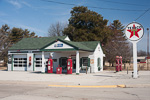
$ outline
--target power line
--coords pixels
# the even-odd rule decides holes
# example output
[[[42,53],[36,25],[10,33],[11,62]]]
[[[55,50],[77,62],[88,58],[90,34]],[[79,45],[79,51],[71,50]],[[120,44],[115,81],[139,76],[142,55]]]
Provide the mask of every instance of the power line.
[[[114,8],[110,8],[96,7],[92,6],[88,6],[86,7],[93,8],[102,9],[109,10],[113,10],[126,11],[139,11],[137,12],[142,11],[148,11],[146,10],[136,10],[122,9]],[[77,6],[76,4],[68,3],[61,2],[48,0],[40,0],[42,1],[55,3],[60,4],[66,5],[70,5]]]
[[[128,5],[137,6],[150,6],[150,5],[146,5],[136,4],[131,3],[119,2],[107,0],[96,0],[99,1],[106,2],[118,4]]]
[[[148,9],[138,17],[135,19],[135,21],[139,19],[140,18],[150,10],[150,8]]]

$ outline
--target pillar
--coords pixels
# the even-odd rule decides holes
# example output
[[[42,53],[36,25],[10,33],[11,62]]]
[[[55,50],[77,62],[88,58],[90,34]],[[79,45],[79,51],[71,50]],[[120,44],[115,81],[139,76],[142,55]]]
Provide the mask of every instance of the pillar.
[[[79,51],[76,51],[76,75],[79,75]]]
[[[42,51],[42,73],[45,73],[45,63],[44,65],[45,62],[44,51]]]

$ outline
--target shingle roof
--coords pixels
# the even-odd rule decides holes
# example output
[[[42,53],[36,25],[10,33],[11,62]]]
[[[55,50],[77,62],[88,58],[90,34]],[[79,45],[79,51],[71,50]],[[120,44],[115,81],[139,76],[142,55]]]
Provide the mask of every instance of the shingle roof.
[[[66,37],[67,36],[58,36],[56,37],[49,37],[33,38],[23,38],[22,40],[15,44],[10,48],[8,49],[11,50],[37,50],[44,49],[44,47],[45,47],[54,42],[56,41],[54,40],[59,40],[69,45],[74,47],[75,48],[79,50],[92,51],[94,51],[99,42],[100,41],[94,41],[80,42],[76,42],[64,40]]]

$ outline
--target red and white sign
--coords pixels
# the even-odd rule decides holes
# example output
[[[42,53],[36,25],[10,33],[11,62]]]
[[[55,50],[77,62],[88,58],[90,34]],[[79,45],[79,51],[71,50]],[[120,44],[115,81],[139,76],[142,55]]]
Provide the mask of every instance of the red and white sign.
[[[136,22],[131,22],[133,23],[128,24],[125,29],[125,34],[127,38],[131,41],[135,41],[139,40],[143,37],[144,33],[144,29],[142,25]]]

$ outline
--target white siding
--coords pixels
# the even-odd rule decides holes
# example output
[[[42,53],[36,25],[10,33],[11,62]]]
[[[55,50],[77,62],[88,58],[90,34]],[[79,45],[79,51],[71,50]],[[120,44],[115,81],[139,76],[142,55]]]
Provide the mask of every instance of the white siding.
[[[98,72],[97,61],[97,60],[99,57],[101,61],[100,66],[101,64],[101,71],[103,71],[103,55],[104,55],[101,47],[100,44],[98,44],[94,52],[94,62],[95,72]]]
[[[58,41],[49,46],[44,49],[69,49],[74,48],[60,41]],[[59,44],[62,44],[64,46],[60,47],[54,47]]]

